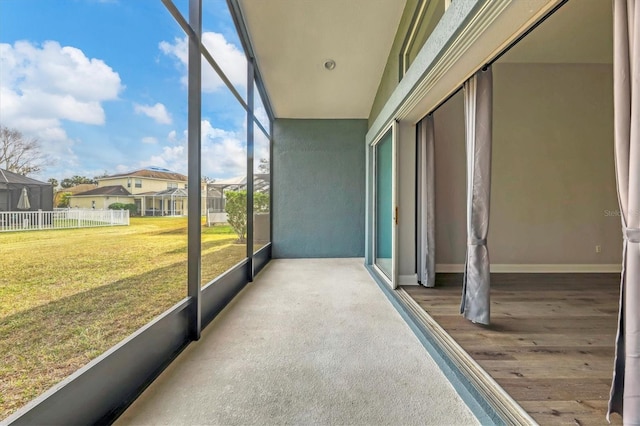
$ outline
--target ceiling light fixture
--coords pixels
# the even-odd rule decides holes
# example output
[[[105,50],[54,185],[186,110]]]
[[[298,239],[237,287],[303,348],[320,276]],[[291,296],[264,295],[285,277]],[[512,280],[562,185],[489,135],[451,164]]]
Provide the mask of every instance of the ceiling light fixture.
[[[325,61],[323,65],[326,70],[330,71],[336,68],[336,63],[334,60],[330,59],[329,59]]]

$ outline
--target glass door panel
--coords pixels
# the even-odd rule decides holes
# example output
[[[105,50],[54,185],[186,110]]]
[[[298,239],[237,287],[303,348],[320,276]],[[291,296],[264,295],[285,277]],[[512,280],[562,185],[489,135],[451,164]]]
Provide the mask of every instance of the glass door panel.
[[[375,257],[374,264],[393,282],[393,237],[394,219],[393,211],[394,207],[393,198],[393,175],[394,171],[393,162],[393,141],[392,132],[390,129],[385,136],[375,145]]]

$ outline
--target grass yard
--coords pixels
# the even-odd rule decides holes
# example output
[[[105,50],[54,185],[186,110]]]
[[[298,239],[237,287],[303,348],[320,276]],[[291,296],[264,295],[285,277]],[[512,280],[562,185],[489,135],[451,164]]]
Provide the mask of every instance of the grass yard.
[[[6,233],[0,234],[0,257],[2,264],[0,281],[0,420],[5,417],[139,328],[186,296],[187,264],[187,218],[132,218],[130,226]],[[205,284],[246,257],[246,245],[236,243],[237,236],[229,226],[202,227],[202,280]]]

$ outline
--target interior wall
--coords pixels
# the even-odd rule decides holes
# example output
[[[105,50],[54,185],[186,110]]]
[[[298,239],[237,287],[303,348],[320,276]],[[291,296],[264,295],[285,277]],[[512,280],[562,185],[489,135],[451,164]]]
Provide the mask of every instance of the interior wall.
[[[434,114],[435,148],[435,224],[436,264],[464,264],[466,252],[466,179],[465,138],[463,95],[460,91],[437,110]]]
[[[541,64],[499,63],[494,65],[494,133],[493,138],[491,213],[488,239],[491,264],[618,264],[621,258],[621,236],[614,173],[613,142],[612,69],[611,64]],[[436,264],[464,264],[466,245],[465,161],[463,96],[459,93],[435,113],[436,151]],[[600,246],[601,252],[596,254],[596,245]]]
[[[365,136],[367,129],[367,120],[336,120],[276,119],[274,123],[273,162],[273,218],[272,253],[274,258],[335,257],[364,257],[365,187]]]
[[[493,257],[497,263],[514,263],[613,264],[621,262],[621,245],[620,218],[615,216],[618,206],[615,181],[613,127],[613,74],[611,64],[498,64],[494,69],[494,132],[492,212],[489,237]],[[601,245],[601,253],[596,253],[595,245]]]

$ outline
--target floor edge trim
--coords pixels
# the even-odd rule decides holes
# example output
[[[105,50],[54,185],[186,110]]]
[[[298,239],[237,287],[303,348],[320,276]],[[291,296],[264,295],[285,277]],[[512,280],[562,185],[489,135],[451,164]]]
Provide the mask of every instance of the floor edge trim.
[[[415,317],[406,306],[395,291],[390,289],[389,285],[378,276],[370,265],[364,264],[367,271],[394,308],[409,327],[443,374],[481,425],[506,425],[507,423],[489,403],[464,373],[449,358],[430,333]]]
[[[395,292],[398,298],[410,312],[411,316],[429,333],[431,337],[444,353],[467,378],[487,402],[508,425],[534,425],[538,424],[468,353],[403,289],[399,288]]]

